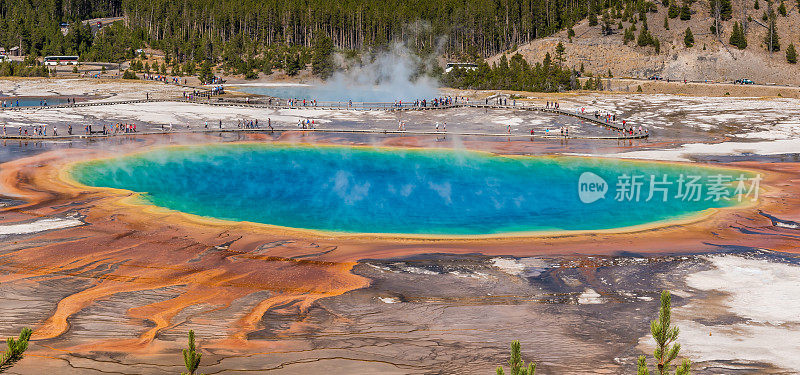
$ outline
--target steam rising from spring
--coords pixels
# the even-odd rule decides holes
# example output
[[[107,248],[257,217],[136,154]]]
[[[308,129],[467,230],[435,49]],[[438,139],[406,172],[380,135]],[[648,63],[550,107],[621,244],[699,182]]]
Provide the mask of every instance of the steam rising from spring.
[[[430,99],[438,95],[438,82],[433,78],[427,75],[417,75],[421,67],[426,67],[428,63],[411,52],[400,43],[395,43],[388,50],[364,57],[359,62],[348,68],[338,71],[318,89],[324,100],[383,102],[392,102],[397,100],[410,101],[417,99]]]

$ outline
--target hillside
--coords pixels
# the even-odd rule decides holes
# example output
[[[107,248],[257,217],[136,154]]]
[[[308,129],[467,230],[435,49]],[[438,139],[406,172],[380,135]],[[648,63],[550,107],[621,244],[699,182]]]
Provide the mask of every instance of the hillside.
[[[690,20],[683,21],[679,18],[669,19],[669,31],[663,25],[669,9],[658,3],[656,12],[649,12],[646,16],[650,33],[661,42],[661,52],[657,55],[652,46],[638,47],[635,41],[623,44],[624,30],[630,28],[631,22],[622,22],[623,30],[618,29],[618,19],[614,19],[613,34],[604,36],[601,29],[602,21],[596,26],[589,26],[587,19],[574,26],[575,37],[570,41],[566,30],[547,38],[540,39],[520,46],[517,50],[527,61],[533,63],[542,61],[547,52],[553,54],[559,41],[565,45],[565,65],[578,69],[583,64],[585,71],[605,75],[610,70],[615,77],[627,77],[646,78],[658,74],[666,79],[693,80],[730,81],[741,78],[748,78],[758,83],[770,83],[800,85],[800,66],[788,64],[785,51],[790,42],[800,49],[800,13],[797,2],[785,2],[788,16],[777,15],[776,30],[779,36],[781,49],[770,56],[763,41],[768,30],[754,22],[749,22],[746,34],[748,45],[746,49],[740,50],[728,43],[735,22],[750,17],[760,21],[767,4],[760,0],[760,10],[753,9],[754,1],[737,1],[733,3],[732,19],[722,22],[721,44],[710,30],[713,20],[708,1],[701,0],[691,5],[692,15]],[[694,46],[688,49],[684,44],[684,34],[687,27],[691,29],[695,40]],[[488,59],[490,64],[499,60],[501,55],[496,55]],[[636,37],[641,29],[642,22],[638,22]]]

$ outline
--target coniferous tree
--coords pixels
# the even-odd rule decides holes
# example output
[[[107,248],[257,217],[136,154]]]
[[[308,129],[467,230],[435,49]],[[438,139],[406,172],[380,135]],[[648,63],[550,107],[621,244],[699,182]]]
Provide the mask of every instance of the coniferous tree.
[[[503,55],[498,63],[491,67],[483,61],[479,62],[476,70],[454,69],[442,76],[441,82],[448,87],[468,89],[506,89],[526,91],[556,92],[577,88],[573,83],[573,72],[569,69],[562,68],[559,64],[553,64],[549,51],[543,61],[532,66],[526,62],[520,54],[515,54],[510,61]]]
[[[286,74],[290,76],[296,76],[302,68],[301,63],[300,57],[296,55],[288,56],[286,65],[285,70]]]
[[[182,69],[182,71],[186,74],[190,76],[194,75],[196,67],[194,62],[192,61],[187,61],[184,65]]]
[[[770,17],[768,33],[765,37],[764,42],[768,51],[771,52],[775,52],[780,50],[780,46],[779,37],[776,30],[776,22],[775,17]]]
[[[125,71],[123,74],[122,79],[133,80],[139,79],[138,78],[135,73],[130,70],[125,70]]]
[[[526,366],[524,361],[521,356],[521,347],[520,342],[515,340],[511,344],[511,355],[508,363],[511,375],[535,375],[536,364],[532,362]],[[496,375],[504,375],[505,373],[502,366],[498,366],[496,370]]]
[[[637,45],[641,47],[647,46],[651,44],[652,44],[652,37],[648,30],[646,28],[642,28],[637,39]]]
[[[0,357],[0,373],[1,373],[10,368],[17,362],[23,358],[23,354],[27,349],[29,340],[33,331],[27,328],[23,328],[19,336],[16,340],[12,338],[8,338],[6,342],[7,346],[5,352]]]
[[[204,60],[201,66],[200,73],[199,71],[198,78],[202,83],[207,84],[212,82],[214,78],[214,75],[211,62],[208,60]]]
[[[656,375],[668,375],[671,371],[670,363],[677,358],[681,347],[676,341],[679,334],[679,328],[672,326],[671,319],[671,297],[669,292],[665,290],[661,293],[659,315],[658,319],[651,321],[651,333],[656,343],[656,347],[654,351],[654,358],[657,370]],[[690,375],[691,362],[685,358],[681,365],[676,368],[675,375]],[[647,365],[645,356],[640,356],[637,365],[637,375],[649,375],[649,371]]]
[[[685,21],[691,19],[691,11],[688,2],[684,1],[684,3],[680,11],[680,19]]]
[[[670,0],[670,5],[668,11],[668,17],[673,19],[678,17],[680,14],[681,9],[676,5],[676,0]]]
[[[330,37],[323,35],[318,35],[314,40],[312,64],[312,73],[321,77],[324,79],[330,77],[333,73],[335,69],[335,66],[333,58],[333,52],[334,48],[332,39]]]
[[[665,30],[669,30],[669,24],[668,20],[669,20],[668,16],[665,16],[664,20],[664,24],[663,25],[665,29]]]
[[[684,43],[687,48],[689,48],[693,47],[695,41],[692,33],[690,28],[688,27],[686,28],[684,39]]]
[[[710,0],[710,9],[712,17],[716,17],[717,13],[717,7],[719,7],[719,16],[721,20],[730,20],[732,17],[732,12],[733,12],[731,0]]]
[[[786,53],[786,57],[787,61],[791,64],[796,64],[797,62],[797,53],[796,51],[793,43],[789,43],[791,44],[787,47]]]
[[[558,46],[557,44],[555,52],[556,56],[556,60],[562,68],[565,61],[565,48],[562,42],[559,41]]]
[[[610,16],[608,12],[604,12],[602,19],[603,23],[602,27],[602,31],[603,35],[611,35],[613,31],[612,30],[612,21]]]
[[[623,43],[626,45],[630,42],[635,40],[635,36],[633,28],[627,28],[624,34]]]
[[[188,336],[188,349],[183,349],[184,364],[188,372],[183,375],[194,375],[197,370],[199,366],[202,355],[201,353],[197,352],[195,344],[195,338],[194,331],[190,329]]]
[[[760,7],[759,0],[755,0],[753,8],[756,10],[758,10]]]
[[[598,23],[597,14],[593,12],[589,14],[589,26],[596,26]]]
[[[786,17],[787,15],[787,10],[783,1],[781,1],[779,6],[778,9],[778,13],[782,16]]]
[[[739,22],[734,23],[734,24],[732,33],[729,40],[730,44],[735,46],[739,49],[745,49],[747,46],[747,40],[743,30],[743,28]]]
[[[729,44],[735,46],[738,48],[739,38],[739,31],[740,33],[739,27],[739,23],[735,22],[733,26],[733,29],[731,34],[729,38]]]
[[[677,18],[680,14],[680,7],[677,6],[674,1],[671,1],[671,2],[667,12],[667,16],[672,19],[673,19]]]
[[[176,76],[182,76],[180,65],[176,62],[172,65],[171,70],[171,75]]]

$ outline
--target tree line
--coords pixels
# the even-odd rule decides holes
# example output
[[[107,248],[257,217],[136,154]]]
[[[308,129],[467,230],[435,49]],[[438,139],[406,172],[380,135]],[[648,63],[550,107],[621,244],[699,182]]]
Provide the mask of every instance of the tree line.
[[[365,50],[396,41],[403,41],[417,51],[438,52],[455,56],[486,57],[571,26],[590,14],[595,16],[612,7],[628,9],[643,7],[650,2],[641,0],[389,0],[380,2],[360,0],[184,0],[0,0],[0,45],[5,47],[20,46],[26,54],[42,55],[75,54],[87,60],[116,61],[130,58],[133,51],[146,45],[163,51],[181,62],[226,59],[234,55],[244,60],[265,55],[277,46],[312,48],[319,36],[328,37],[336,48],[343,50]],[[93,37],[89,27],[78,22],[89,17],[124,16],[126,21],[117,27],[104,28]],[[67,23],[70,32],[63,36],[61,32],[61,23]]]
[[[455,88],[484,90],[489,89],[498,89],[522,91],[556,92],[581,88],[576,79],[577,73],[569,69],[563,67],[563,52],[557,55],[557,60],[553,61],[549,51],[542,62],[531,65],[518,53],[507,59],[505,55],[501,56],[499,62],[490,66],[484,61],[479,61],[476,68],[456,68],[442,76],[441,81],[445,86]]]

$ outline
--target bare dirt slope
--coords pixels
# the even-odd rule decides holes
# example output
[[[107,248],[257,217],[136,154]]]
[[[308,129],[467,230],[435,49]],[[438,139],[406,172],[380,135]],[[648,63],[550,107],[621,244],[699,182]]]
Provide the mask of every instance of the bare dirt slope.
[[[690,80],[731,81],[741,78],[748,78],[758,83],[770,83],[800,85],[800,65],[791,65],[786,60],[785,51],[790,43],[794,43],[796,48],[800,48],[800,14],[796,1],[784,1],[788,11],[787,17],[778,16],[777,29],[780,38],[781,50],[770,55],[763,41],[768,30],[754,22],[747,22],[747,33],[748,47],[742,51],[728,44],[734,22],[751,17],[759,22],[767,5],[765,1],[760,1],[760,10],[754,10],[752,0],[733,0],[733,19],[723,22],[723,31],[719,40],[709,31],[713,21],[707,0],[699,0],[692,5],[692,15],[691,20],[669,19],[669,31],[664,28],[664,20],[668,10],[658,2],[658,11],[647,14],[649,30],[661,42],[661,54],[655,54],[653,47],[638,47],[635,41],[623,45],[624,29],[617,29],[615,20],[614,35],[602,36],[601,25],[590,27],[586,19],[574,27],[575,37],[570,41],[565,30],[551,37],[537,40],[519,47],[517,51],[530,62],[541,62],[547,52],[553,54],[559,41],[563,42],[566,49],[566,64],[577,69],[583,64],[586,72],[607,75],[609,68],[615,77],[647,78],[655,74],[677,80]],[[684,44],[684,34],[687,27],[691,29],[695,39],[695,45],[688,49]],[[496,62],[501,56],[490,57],[489,63]],[[636,37],[641,29],[642,22],[638,22]],[[631,23],[623,22],[624,28],[628,28]]]

